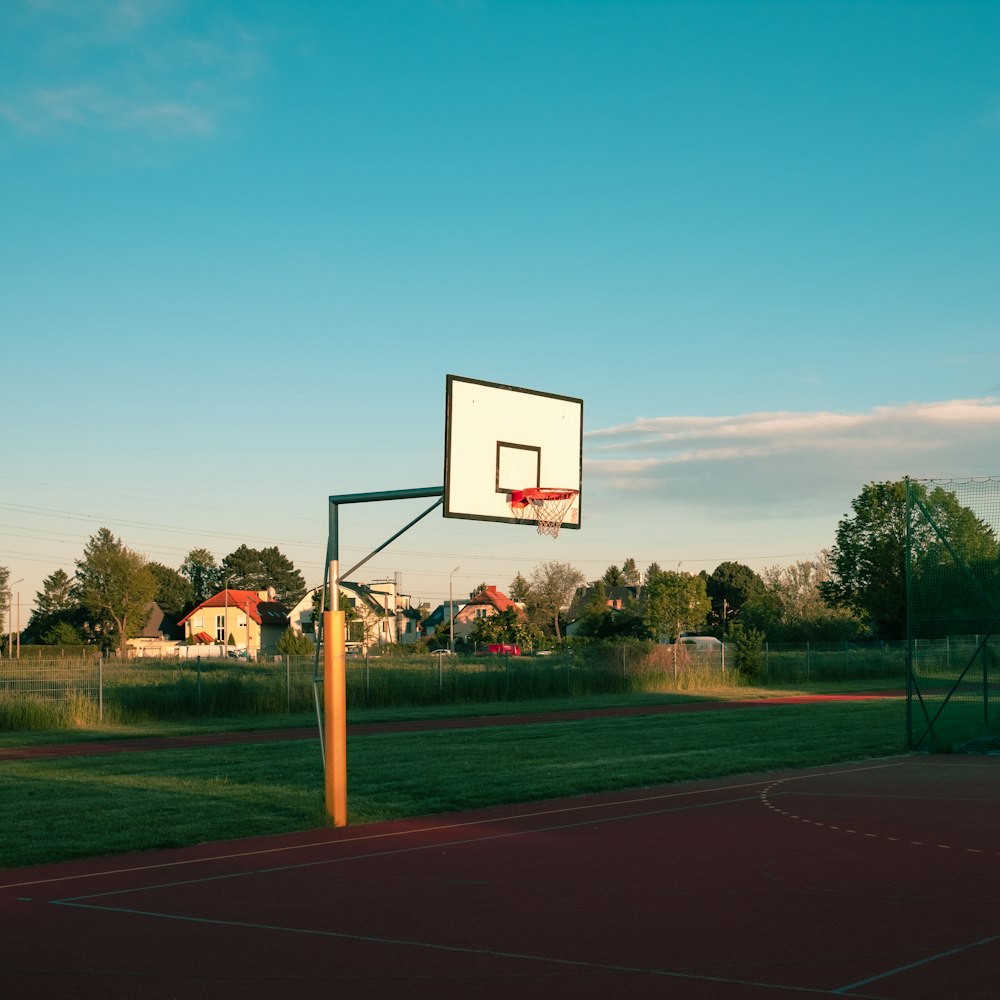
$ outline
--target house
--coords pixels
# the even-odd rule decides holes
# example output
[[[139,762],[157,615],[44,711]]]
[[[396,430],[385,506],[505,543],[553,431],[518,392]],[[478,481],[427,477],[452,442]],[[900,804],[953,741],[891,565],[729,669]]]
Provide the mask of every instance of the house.
[[[411,596],[399,592],[398,582],[394,580],[382,580],[369,583],[341,581],[339,587],[339,607],[347,612],[347,641],[349,647],[366,651],[373,646],[388,643],[415,644],[420,636],[420,611],[413,605]],[[314,600],[322,588],[317,587],[307,593],[289,613],[290,627],[297,632],[310,636],[315,635]]]
[[[510,608],[514,608],[521,619],[527,621],[523,603],[515,602],[498,590],[495,585],[488,585],[472,597],[457,613],[454,620],[454,633],[456,639],[466,639],[472,632],[476,619],[497,614]]]
[[[277,653],[277,645],[282,633],[289,628],[289,610],[275,599],[273,590],[254,591],[229,588],[213,595],[182,618],[178,624],[183,627],[185,640],[193,646],[223,646],[226,650],[245,654],[250,658]]]
[[[423,620],[422,625],[424,633],[427,637],[437,636],[439,641],[446,643],[450,642],[451,624],[454,618],[468,602],[464,600],[453,600],[439,605]]]
[[[578,587],[565,617],[567,623],[566,634],[572,636],[577,634],[580,624],[593,602],[597,588],[593,586]],[[620,612],[638,601],[641,588],[634,586],[604,586],[606,606],[613,612]]]
[[[138,637],[127,639],[129,657],[160,657],[176,655],[179,645],[183,642],[184,630],[180,625],[176,614],[172,615],[168,614],[155,602],[150,602],[147,608],[146,622]]]

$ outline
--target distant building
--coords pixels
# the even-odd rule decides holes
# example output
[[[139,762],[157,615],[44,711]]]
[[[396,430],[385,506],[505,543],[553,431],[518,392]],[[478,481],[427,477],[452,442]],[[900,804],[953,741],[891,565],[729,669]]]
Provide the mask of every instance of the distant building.
[[[511,608],[515,609],[520,619],[527,621],[523,603],[516,602],[498,590],[495,585],[489,585],[469,599],[457,613],[454,622],[454,632],[456,639],[466,639],[471,633],[478,618],[488,617]]]
[[[244,652],[251,659],[261,654],[270,655],[277,653],[277,645],[282,633],[289,628],[289,610],[275,599],[273,590],[261,591],[226,589],[207,599],[182,618],[178,624],[184,628],[184,640],[191,645],[221,645],[235,652]]]

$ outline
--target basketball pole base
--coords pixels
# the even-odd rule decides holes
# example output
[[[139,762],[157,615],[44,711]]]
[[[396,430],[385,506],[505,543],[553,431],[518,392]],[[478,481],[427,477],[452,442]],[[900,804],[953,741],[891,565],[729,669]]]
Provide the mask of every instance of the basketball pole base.
[[[346,707],[346,613],[340,610],[323,612],[324,664],[324,720],[325,774],[325,808],[335,827],[347,826]]]

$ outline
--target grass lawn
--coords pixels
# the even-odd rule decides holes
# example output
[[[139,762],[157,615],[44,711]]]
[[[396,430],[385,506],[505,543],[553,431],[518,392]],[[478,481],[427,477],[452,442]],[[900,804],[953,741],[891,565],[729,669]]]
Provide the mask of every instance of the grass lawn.
[[[824,703],[484,728],[354,736],[348,740],[348,810],[351,824],[591,792],[640,787],[694,779],[887,755],[904,750],[903,702],[895,699],[849,703]],[[0,836],[0,868],[316,828],[326,824],[318,744],[316,738],[203,748],[4,762],[0,767],[0,799],[4,805]],[[474,715],[503,714],[524,710],[524,704],[503,703],[492,710],[476,705]],[[649,703],[634,697],[627,699],[585,699],[581,705]],[[548,700],[535,707],[549,711],[556,707]],[[351,722],[373,721],[353,712]],[[390,718],[415,717],[395,710]],[[421,716],[442,717],[440,708]]]

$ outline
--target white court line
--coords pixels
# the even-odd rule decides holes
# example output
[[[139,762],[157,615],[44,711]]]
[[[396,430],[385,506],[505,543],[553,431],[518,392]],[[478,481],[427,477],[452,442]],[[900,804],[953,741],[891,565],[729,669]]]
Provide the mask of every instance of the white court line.
[[[333,831],[325,838],[300,844],[287,844],[277,847],[217,854],[185,859],[41,878],[0,884],[0,890],[61,883],[126,874],[176,868],[200,864],[279,854],[310,849],[432,833],[480,825],[501,823],[632,805],[758,787],[769,779],[760,777],[753,780],[727,785],[667,792],[619,800],[584,803],[556,808],[454,822],[446,822],[414,828],[348,836],[337,836]],[[880,763],[816,771],[782,780],[802,780],[811,777],[902,766],[909,756]],[[406,822],[400,819],[389,823]],[[276,838],[290,835],[276,834]]]

